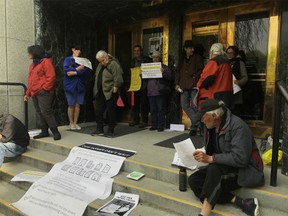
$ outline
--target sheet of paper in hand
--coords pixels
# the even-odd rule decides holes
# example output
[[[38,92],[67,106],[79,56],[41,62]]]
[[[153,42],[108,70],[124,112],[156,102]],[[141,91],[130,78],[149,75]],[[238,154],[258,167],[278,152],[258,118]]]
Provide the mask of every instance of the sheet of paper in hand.
[[[145,79],[158,78],[162,78],[163,76],[162,77],[161,66],[162,68],[161,62],[156,62],[154,63],[142,63],[141,66],[141,70],[142,78]]]
[[[196,150],[196,148],[195,147],[190,138],[187,139],[177,143],[173,143],[174,146],[182,163],[188,168],[192,168],[196,166],[197,167],[207,165],[206,163],[196,161],[193,156],[193,154]],[[204,149],[197,149],[197,150],[201,151],[204,151]]]

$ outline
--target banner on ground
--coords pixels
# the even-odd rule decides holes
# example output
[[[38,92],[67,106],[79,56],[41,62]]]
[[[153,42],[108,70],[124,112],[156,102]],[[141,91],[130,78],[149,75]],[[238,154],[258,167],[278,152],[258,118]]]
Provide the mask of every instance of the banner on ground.
[[[102,145],[90,143],[86,143],[78,147],[73,147],[65,160],[59,163],[55,164],[49,173],[34,183],[20,200],[12,204],[21,211],[30,216],[39,216],[40,211],[42,216],[82,216],[88,204],[97,199],[105,199],[110,196],[112,189],[112,185],[113,181],[112,177],[118,174],[126,156],[132,155],[136,152],[122,149],[114,149],[110,147]]]

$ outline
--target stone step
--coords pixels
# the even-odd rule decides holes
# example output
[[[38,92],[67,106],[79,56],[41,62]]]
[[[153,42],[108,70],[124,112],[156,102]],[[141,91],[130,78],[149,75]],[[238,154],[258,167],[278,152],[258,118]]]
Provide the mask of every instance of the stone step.
[[[0,216],[25,216],[25,214],[20,211],[12,206],[11,203],[18,201],[25,193],[27,191],[18,187],[17,188],[17,184],[13,184],[3,181],[1,181],[0,186],[1,195],[0,202]],[[143,203],[139,203],[137,207],[132,211],[131,216],[151,215],[168,216],[178,216],[180,215],[172,212],[168,212],[152,205],[147,204]],[[82,216],[93,216],[93,213],[101,206],[113,198],[113,194],[110,197],[105,200],[97,200],[89,205],[85,212]]]
[[[283,210],[288,212],[288,187],[287,177],[280,175],[278,179],[278,187],[273,187],[269,185],[270,167],[266,167],[265,170],[266,184],[262,187],[256,189],[252,189],[242,188],[235,193],[243,197],[256,197],[261,198],[261,202],[266,206],[272,207],[278,209]],[[171,169],[171,170],[166,168],[147,164],[129,159],[126,159],[122,168],[122,171],[129,172],[136,170],[137,171],[145,173],[147,178],[156,180],[164,182],[175,185],[175,187],[178,187],[178,171]],[[50,170],[53,165],[54,164],[49,162],[52,157],[55,162],[63,161],[66,157],[66,156],[53,153],[36,149],[30,147],[30,150],[23,154],[20,160],[25,163],[29,164],[35,167],[46,170]],[[47,149],[58,149],[54,142],[49,148],[49,143],[37,141],[36,147],[42,146],[41,149],[46,148]],[[62,149],[68,148],[62,145]],[[38,156],[41,155],[41,158]]]
[[[121,169],[121,170],[129,172],[136,171],[140,172],[145,173],[146,176],[153,179],[162,181],[173,184],[178,185],[179,173],[178,175],[179,169],[176,167],[171,166],[170,168],[169,168],[162,166],[155,165],[141,162],[134,160],[133,157],[132,157],[125,160]],[[32,140],[30,145],[27,154],[37,156],[37,153],[33,154],[33,152],[35,149],[53,153],[55,154],[64,156],[66,158],[72,148],[66,145],[63,145],[59,143],[54,142],[50,142],[42,140]],[[193,172],[188,171],[188,175],[189,175]],[[25,153],[23,156],[27,155]]]
[[[201,206],[198,200],[193,196],[191,191],[189,189],[186,193],[182,193],[178,191],[178,187],[167,183],[158,181],[145,177],[138,182],[133,181],[126,178],[127,172],[120,172],[120,174],[116,176],[113,187],[113,191],[120,191],[139,194],[143,203],[148,203],[153,204],[157,203],[157,206],[165,206],[166,210],[173,211],[177,211],[181,215],[188,215],[192,212],[199,212],[199,209]],[[29,169],[36,170],[49,171],[44,169],[36,169],[33,167],[23,163],[15,162],[3,164],[1,177],[7,181],[9,181],[16,174]],[[218,205],[215,210],[215,214],[226,215],[233,215],[235,211],[238,211],[237,215],[241,213],[241,211],[229,205]],[[258,196],[260,199],[261,206],[270,207],[276,210],[275,203],[280,201],[275,201],[275,197],[272,196],[272,202],[268,203],[261,197]],[[30,183],[16,182],[12,184],[14,184],[15,184],[25,190],[29,189]],[[52,156],[50,154],[50,164],[53,164]],[[282,200],[284,202],[284,206],[287,206],[287,200],[286,203]],[[244,194],[244,197],[247,197],[247,194]],[[277,209],[281,209],[280,207]]]

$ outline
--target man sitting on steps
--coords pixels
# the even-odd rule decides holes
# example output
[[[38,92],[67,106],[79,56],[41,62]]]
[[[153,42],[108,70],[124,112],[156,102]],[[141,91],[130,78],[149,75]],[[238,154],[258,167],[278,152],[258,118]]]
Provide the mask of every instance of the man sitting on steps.
[[[27,146],[29,145],[30,138],[28,132],[28,131],[22,122],[18,119],[12,115],[8,114],[3,115],[2,113],[0,116],[0,167],[1,167],[5,157],[15,157],[22,154],[23,153],[27,150]]]
[[[200,200],[203,203],[200,216],[205,216],[209,215],[211,211],[217,203],[231,203],[235,204],[239,207],[248,215],[260,215],[258,202],[257,198],[243,199],[230,192],[241,187],[254,187],[264,185],[263,163],[251,131],[246,123],[238,117],[232,114],[230,110],[224,106],[224,102],[211,99],[206,99],[200,106],[199,117],[205,126],[204,140],[206,153],[199,151],[195,151],[193,155],[197,161],[207,163],[208,165],[192,174],[189,178],[188,182],[194,193]]]

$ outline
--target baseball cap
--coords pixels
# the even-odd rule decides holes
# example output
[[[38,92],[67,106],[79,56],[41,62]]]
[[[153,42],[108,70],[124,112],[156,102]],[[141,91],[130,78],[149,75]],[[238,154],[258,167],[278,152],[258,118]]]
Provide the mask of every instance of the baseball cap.
[[[200,120],[206,112],[212,111],[225,106],[223,101],[219,101],[214,99],[206,99],[200,106],[200,108],[197,114],[199,118]]]

